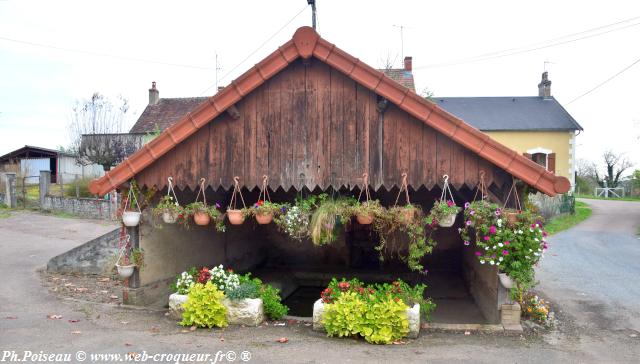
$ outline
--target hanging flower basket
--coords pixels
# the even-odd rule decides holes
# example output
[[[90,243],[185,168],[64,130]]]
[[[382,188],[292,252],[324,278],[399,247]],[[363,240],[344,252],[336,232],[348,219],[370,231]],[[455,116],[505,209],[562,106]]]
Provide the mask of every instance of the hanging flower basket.
[[[205,226],[209,224],[211,219],[211,218],[207,210],[197,210],[199,211],[195,211],[193,216],[195,224],[201,226]]]
[[[161,198],[155,208],[153,208],[153,214],[162,218],[162,221],[166,224],[175,224],[184,213],[184,209],[179,203],[173,187],[173,179],[171,176],[167,178],[168,182],[167,194]]]
[[[448,214],[450,215],[446,215],[439,220],[438,221],[439,226],[444,227],[450,227],[454,225],[456,218],[457,214]]]
[[[511,289],[514,285],[514,283],[511,277],[510,277],[505,273],[500,273],[498,274],[499,280],[500,282],[503,287],[507,289]]]
[[[364,225],[369,225],[373,223],[373,221],[374,217],[372,213],[361,213],[356,215],[356,219],[359,224]]]
[[[117,271],[120,278],[124,280],[132,276],[135,268],[135,264],[124,265],[116,264]]]
[[[140,222],[141,212],[133,211],[124,211],[122,215],[122,221],[125,226],[130,227],[138,226]]]
[[[508,210],[504,211],[504,213],[505,216],[508,224],[512,226],[516,224],[518,221],[518,211],[512,210]]]
[[[235,175],[234,180],[234,188],[232,196],[227,211],[227,216],[231,225],[239,225],[243,224],[245,219],[245,215],[246,205],[243,198],[239,184],[239,177]],[[239,195],[243,205],[244,209],[245,210],[236,208],[237,199],[237,195]]]
[[[178,213],[168,210],[166,210],[162,212],[162,219],[164,223],[169,224],[173,224],[177,222],[178,217]]]
[[[228,211],[227,209],[227,214],[230,224],[235,225],[239,225],[243,224],[245,219],[243,211],[238,209],[229,209]]]
[[[273,214],[271,213],[263,213],[265,214],[256,213],[255,215],[256,221],[259,223],[257,224],[265,225],[271,223],[273,220]]]

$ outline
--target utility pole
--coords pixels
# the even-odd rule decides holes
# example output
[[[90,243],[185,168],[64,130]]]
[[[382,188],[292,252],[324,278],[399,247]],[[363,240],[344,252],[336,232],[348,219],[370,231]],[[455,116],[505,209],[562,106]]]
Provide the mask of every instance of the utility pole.
[[[316,29],[316,4],[315,0],[307,0],[308,5],[311,5],[312,11],[312,26],[315,31]]]

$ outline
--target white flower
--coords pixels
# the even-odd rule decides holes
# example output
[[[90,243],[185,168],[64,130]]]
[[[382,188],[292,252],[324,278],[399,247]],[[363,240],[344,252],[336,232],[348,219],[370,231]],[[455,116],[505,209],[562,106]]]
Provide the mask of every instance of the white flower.
[[[492,259],[490,262],[490,265],[495,265],[495,263]]]
[[[503,257],[499,257],[498,261],[499,260],[501,263],[503,261]]]
[[[538,242],[539,242],[539,239],[538,238],[534,238],[535,241]]]
[[[533,256],[539,256],[539,253],[537,252],[532,253],[535,255]]]
[[[484,260],[480,260],[481,265],[482,264],[485,264],[485,261]]]
[[[486,245],[484,249],[486,250],[489,250],[489,247],[487,246]]]
[[[498,247],[503,247],[503,243],[498,243]]]

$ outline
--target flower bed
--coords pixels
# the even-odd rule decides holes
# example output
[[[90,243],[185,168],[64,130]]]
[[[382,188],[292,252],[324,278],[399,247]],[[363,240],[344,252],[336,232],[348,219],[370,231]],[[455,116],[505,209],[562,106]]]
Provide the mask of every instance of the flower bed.
[[[423,293],[426,286],[421,284],[412,287],[400,280],[396,281],[391,284],[380,284],[366,285],[356,279],[338,281],[334,278],[327,288],[322,292],[321,297],[314,305],[313,318],[313,330],[325,330],[329,336],[349,337],[354,336],[361,336],[368,342],[376,344],[390,344],[404,337],[417,338],[420,328],[421,314],[428,320],[430,312],[436,307],[431,300],[423,298]]]

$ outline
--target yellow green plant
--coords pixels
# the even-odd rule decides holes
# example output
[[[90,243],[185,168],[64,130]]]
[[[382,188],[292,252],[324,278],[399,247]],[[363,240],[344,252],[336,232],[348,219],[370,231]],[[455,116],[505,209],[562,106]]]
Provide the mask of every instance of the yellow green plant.
[[[215,327],[226,327],[228,324],[226,317],[226,307],[221,303],[224,296],[224,292],[218,290],[212,282],[210,280],[205,284],[197,283],[190,289],[187,300],[183,305],[184,310],[180,324],[184,326],[194,326],[210,328]]]

